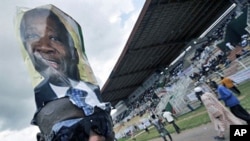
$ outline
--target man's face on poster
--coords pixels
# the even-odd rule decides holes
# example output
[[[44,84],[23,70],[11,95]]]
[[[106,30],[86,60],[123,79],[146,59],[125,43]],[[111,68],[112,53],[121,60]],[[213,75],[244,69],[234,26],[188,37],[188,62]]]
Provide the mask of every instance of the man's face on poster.
[[[55,15],[50,15],[52,14],[48,11],[39,12],[24,15],[22,22],[21,30],[22,40],[35,68],[39,73],[45,77],[50,79],[50,81],[56,81],[53,83],[59,83],[60,79],[65,78],[69,75],[72,64],[76,65],[76,60],[72,54],[74,54],[74,51],[70,45],[69,33],[67,31],[65,27]]]

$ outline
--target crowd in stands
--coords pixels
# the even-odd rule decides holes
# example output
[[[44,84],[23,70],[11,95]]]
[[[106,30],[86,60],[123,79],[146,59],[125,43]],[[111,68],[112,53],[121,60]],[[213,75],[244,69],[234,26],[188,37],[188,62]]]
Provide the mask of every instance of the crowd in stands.
[[[234,60],[230,60],[229,57],[231,49],[226,52],[221,51],[217,54],[213,54],[211,47],[212,42],[211,42],[203,44],[200,48],[197,48],[192,59],[191,59],[193,67],[197,67],[199,71],[198,72],[194,72],[189,76],[192,80],[196,81],[200,81],[205,77],[214,72],[220,71],[222,68],[220,67],[225,67],[225,68],[229,67],[231,63]],[[163,82],[157,82],[153,85],[141,95],[132,102],[128,103],[128,109],[117,116],[115,120],[115,124],[121,121],[126,117],[132,113],[130,112],[134,112],[132,116],[139,116],[143,115],[146,111],[153,109],[156,107],[160,99],[155,93],[155,89],[156,89],[163,84],[158,84]],[[234,54],[236,59],[240,59],[242,56],[249,55],[249,49],[246,49],[247,46],[246,43],[249,43],[249,35],[246,34],[242,35],[242,40],[237,46],[242,47],[242,51],[238,54]],[[179,63],[170,73],[171,80],[173,81],[175,77],[177,77],[183,70],[183,62]],[[196,65],[198,61],[202,58],[206,60],[203,64]],[[168,83],[164,82],[164,86],[170,85],[172,83]],[[141,103],[145,104],[144,105],[143,107]],[[219,30],[218,30],[218,32],[223,32]],[[243,45],[245,46],[240,46]]]
[[[117,116],[115,120],[115,123],[121,122],[124,118],[128,116],[132,113],[134,114],[131,116],[142,116],[145,112],[155,108],[157,105],[160,99],[159,98],[155,93],[155,90],[156,86],[152,86],[141,95],[137,98],[131,102],[127,104],[128,109]]]
[[[204,75],[206,77],[213,72],[220,71],[222,68],[223,67],[227,68],[230,67],[231,62],[235,60],[234,59],[239,59],[239,60],[243,57],[250,55],[250,51],[246,43],[249,43],[249,36],[248,34],[244,34],[243,36],[242,34],[242,41],[238,44],[234,46],[233,50],[230,49],[224,52],[225,51],[220,51],[220,53],[216,54],[210,54],[205,48],[209,46],[203,46],[197,49],[195,53],[193,58],[190,60],[194,63],[192,63],[193,66],[198,68],[199,71],[197,72],[193,72],[189,77],[194,80],[196,81],[201,79]],[[229,56],[232,51],[236,49],[236,47],[240,48],[240,52],[239,50],[235,55],[234,53],[235,57],[231,58]],[[197,64],[197,62],[199,62],[201,60],[202,56],[210,56],[206,58],[205,57],[206,61],[202,64],[200,64],[200,68]],[[241,46],[243,41],[244,45],[245,46]],[[208,55],[203,55],[206,54]]]
[[[198,71],[193,71],[193,73],[187,77],[191,78],[194,82],[201,81],[205,78],[209,78],[209,75],[215,72],[220,72],[224,68],[230,67],[231,63],[236,59],[240,60],[245,56],[250,55],[249,44],[250,46],[250,39],[249,34],[245,34],[241,35],[241,40],[239,43],[235,44],[228,42],[224,43],[226,48],[218,50],[218,47],[214,44],[224,39],[226,28],[228,24],[236,15],[236,13],[233,13],[211,33],[206,37],[207,41],[197,48],[194,53],[190,60],[188,60],[191,64],[193,68],[197,68]],[[158,81],[137,98],[131,102],[131,101],[127,103],[128,109],[116,117],[116,122],[120,122],[126,117],[133,112],[134,112],[133,116],[139,116],[143,115],[147,111],[153,111],[156,107],[161,99],[156,95],[155,90],[159,87],[167,87],[172,85],[178,77],[186,68],[184,68],[184,59],[176,64],[175,67],[170,70],[168,74],[161,74],[165,75],[166,79]],[[216,93],[216,89],[217,85],[215,81],[207,79],[209,84],[214,92]],[[242,49],[235,54],[234,55],[234,59],[230,58],[231,53],[237,48]],[[141,105],[146,105],[144,107]]]

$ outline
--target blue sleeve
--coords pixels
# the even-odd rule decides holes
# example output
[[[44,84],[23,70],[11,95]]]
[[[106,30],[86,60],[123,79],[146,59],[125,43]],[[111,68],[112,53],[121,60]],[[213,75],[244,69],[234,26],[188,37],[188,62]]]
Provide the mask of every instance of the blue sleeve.
[[[220,99],[219,97],[220,100],[225,100],[231,97],[231,92],[228,90],[224,88],[220,88],[218,91],[220,95]]]

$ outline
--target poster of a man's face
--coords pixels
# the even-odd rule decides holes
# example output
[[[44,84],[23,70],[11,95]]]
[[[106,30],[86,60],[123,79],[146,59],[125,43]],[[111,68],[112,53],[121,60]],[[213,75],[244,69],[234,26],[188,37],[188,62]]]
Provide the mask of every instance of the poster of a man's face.
[[[35,68],[43,77],[48,78],[51,83],[55,85],[63,86],[69,84],[67,77],[68,77],[74,80],[79,80],[78,67],[77,69],[78,60],[78,56],[72,39],[69,33],[63,24],[60,20],[55,14],[50,11],[46,9],[36,9],[25,13],[25,14],[21,23],[21,32],[22,40],[28,53]]]
[[[36,72],[37,72],[42,76],[38,77],[35,77],[34,70],[32,72],[32,77],[37,80],[33,80],[34,85],[38,84],[40,80],[36,79],[39,78],[48,79],[51,83],[57,86],[70,86],[69,79],[77,81],[82,80],[96,84],[96,81],[86,56],[81,50],[84,49],[83,42],[81,38],[81,31],[80,27],[73,19],[63,12],[55,7],[51,5],[40,7],[23,12],[20,18],[20,35],[24,50],[23,54],[26,62],[30,60],[32,64],[27,64],[33,66]],[[33,68],[29,66],[30,70]]]
[[[42,133],[47,137],[52,131],[54,132],[53,126],[56,124],[60,124],[66,120],[74,120],[75,124],[79,123],[79,125],[88,125],[81,129],[86,130],[86,137],[91,135],[93,128],[99,127],[93,131],[103,138],[104,137],[113,139],[112,121],[110,115],[110,104],[102,102],[100,95],[100,90],[86,56],[84,52],[84,48],[81,29],[78,23],[58,8],[52,5],[48,5],[20,12],[17,21],[18,37],[20,38],[21,48],[25,63],[26,63],[29,69],[33,82],[37,110],[31,124],[38,125]],[[79,133],[79,138],[83,136],[83,132]],[[83,120],[83,118],[89,117],[89,120]],[[105,127],[101,125],[105,123]],[[67,123],[62,123],[63,125]]]

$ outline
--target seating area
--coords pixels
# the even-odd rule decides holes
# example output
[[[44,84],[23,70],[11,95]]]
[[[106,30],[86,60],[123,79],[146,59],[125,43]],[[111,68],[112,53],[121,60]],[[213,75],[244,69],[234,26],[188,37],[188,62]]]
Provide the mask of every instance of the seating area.
[[[195,81],[184,75],[183,75],[171,85],[171,89],[168,89],[168,93],[162,97],[161,98],[158,104],[154,109],[155,113],[160,115],[162,108],[163,110],[166,106],[168,102],[169,103],[174,106],[172,107],[174,111],[177,117],[178,116],[184,114],[191,111],[190,110],[185,103],[187,103],[184,98],[186,94],[192,93],[192,91],[195,86]],[[246,75],[246,74],[250,75],[250,55],[248,54],[247,54],[239,60],[239,58],[234,57],[236,53],[240,53],[241,49],[242,48],[238,47],[234,49],[236,50],[232,50],[229,56],[227,57],[231,59],[231,62],[229,66],[221,65],[219,70],[213,71],[212,70],[209,74],[208,72],[207,78],[208,78],[218,83],[220,82],[220,77],[218,76],[222,75],[232,77],[238,81],[239,82],[243,82],[238,80],[241,75]],[[149,119],[149,116],[151,112],[149,108],[143,115],[139,115],[132,117],[129,121],[120,123],[121,124],[116,124],[114,128],[116,133],[121,135],[126,131],[128,131],[126,129],[130,128],[135,125],[139,127],[142,122],[140,120],[145,118]],[[198,108],[200,106],[200,102],[198,101],[191,101],[190,104],[194,109]],[[242,79],[241,77],[241,80],[246,81]],[[215,51],[218,52],[218,50]],[[182,93],[185,92],[187,93]]]
[[[241,35],[242,41],[237,44],[234,44],[233,48],[229,48],[225,47],[223,51],[217,44],[224,43],[226,31],[226,26],[221,29],[224,31],[215,30],[219,32],[224,34],[215,34],[221,36],[217,38],[212,38],[198,47],[194,48],[191,52],[189,52],[178,62],[173,67],[169,67],[170,70],[162,73],[160,77],[163,81],[158,81],[147,91],[138,97],[138,102],[129,104],[130,109],[135,112],[137,108],[137,113],[133,113],[130,119],[126,121],[119,122],[115,125],[114,129],[117,136],[121,136],[125,135],[127,131],[133,129],[132,126],[136,126],[140,127],[141,122],[142,124],[142,119],[150,119],[150,114],[154,113],[155,114],[160,116],[162,109],[166,109],[170,110],[177,116],[182,115],[191,111],[190,107],[186,106],[189,104],[194,110],[202,104],[195,98],[193,90],[195,86],[201,84],[207,89],[212,92],[212,89],[208,86],[208,81],[215,81],[217,84],[220,83],[220,76],[222,75],[231,78],[240,84],[250,78],[250,39],[248,34]],[[155,92],[160,92],[159,89],[166,89],[166,94],[164,94],[159,97],[155,97]],[[146,112],[139,114],[141,110],[140,107],[143,105],[147,105],[145,109]],[[152,103],[148,105],[147,101]],[[250,12],[248,17],[250,19]],[[163,80],[161,77],[165,77]]]

